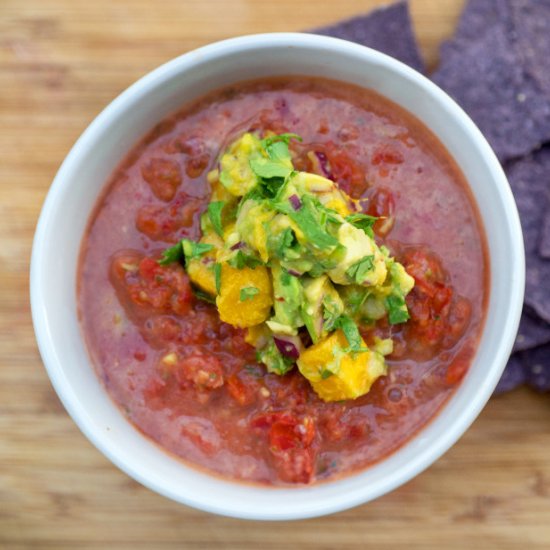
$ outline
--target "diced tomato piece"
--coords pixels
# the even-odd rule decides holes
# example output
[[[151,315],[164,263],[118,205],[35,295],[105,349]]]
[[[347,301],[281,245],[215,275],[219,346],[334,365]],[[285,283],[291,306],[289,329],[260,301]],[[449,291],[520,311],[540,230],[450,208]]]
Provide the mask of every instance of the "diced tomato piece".
[[[458,357],[451,363],[447,369],[446,373],[445,378],[446,383],[450,385],[454,385],[461,381],[467,372],[469,368],[470,361],[464,358]]]
[[[186,173],[191,179],[198,178],[202,174],[207,167],[210,161],[210,156],[207,154],[201,154],[203,155],[194,156],[190,157],[186,162]]]
[[[152,258],[144,257],[139,264],[139,274],[144,280],[148,282],[152,282],[156,275],[161,275],[162,269],[158,262]]]
[[[174,342],[178,340],[181,334],[181,326],[179,322],[171,316],[159,315],[148,319],[144,322],[142,332],[146,340],[152,345],[156,347],[170,342]]]
[[[280,411],[268,411],[270,412],[261,413],[252,418],[250,422],[251,427],[258,428],[267,428],[271,427],[273,423],[280,421],[291,421],[291,417],[289,413],[284,412]]]
[[[269,428],[269,435],[271,448],[276,451],[285,450],[292,447],[301,446],[307,446],[311,444],[315,436],[315,426],[313,418],[308,415],[297,415],[284,411],[269,411],[257,415],[251,420],[250,425],[256,428]]]
[[[257,382],[251,380],[243,381],[238,374],[232,374],[227,380],[227,388],[230,394],[240,406],[247,406],[253,403],[256,399],[257,392],[259,388]]]
[[[437,346],[444,348],[450,348],[455,344],[464,332],[469,321],[471,313],[471,306],[465,298],[455,295],[453,288],[450,284],[448,276],[443,269],[440,261],[435,255],[422,248],[415,248],[405,252],[402,261],[408,273],[415,278],[415,286],[406,299],[411,319],[405,328],[408,345],[418,351],[424,348],[425,353]]]
[[[174,371],[176,378],[181,385],[186,386],[186,382],[190,381],[198,387],[206,389],[215,389],[223,386],[224,382],[223,368],[218,358],[213,355],[206,355],[197,350],[182,358],[178,358]]]
[[[214,426],[207,420],[197,418],[197,419],[188,421],[182,426],[181,431],[182,435],[192,441],[195,446],[205,454],[211,456],[219,450],[221,441],[218,433]]]
[[[196,198],[190,197],[184,193],[180,193],[169,205],[150,204],[140,207],[136,217],[136,229],[151,239],[156,241],[161,240],[167,242],[176,242],[185,236],[194,239],[198,238],[199,218],[200,214],[204,208],[204,201]]]
[[[396,147],[389,144],[385,144],[375,149],[371,159],[371,163],[376,166],[383,164],[397,165],[404,163],[404,156]]]
[[[174,197],[178,188],[182,182],[180,167],[178,163],[170,159],[156,158],[152,158],[142,166],[141,171],[143,178],[150,186],[152,191],[157,198],[167,202],[171,201]]]
[[[146,318],[150,316],[151,310],[161,313],[173,313],[180,315],[189,312],[193,296],[188,278],[180,264],[171,264],[167,266],[161,266],[154,258],[143,257],[138,253],[124,253],[115,257],[112,262],[111,269],[112,279],[119,293],[122,302],[131,316],[141,318]]]
[[[282,451],[297,447],[299,440],[299,436],[296,432],[297,425],[293,421],[290,423],[279,421],[272,424],[269,434],[270,444],[271,449],[277,451],[284,450]]]
[[[292,448],[274,455],[274,464],[279,476],[281,480],[290,483],[301,483],[306,484],[312,481],[314,474],[315,457],[316,453],[311,447],[306,448]]]

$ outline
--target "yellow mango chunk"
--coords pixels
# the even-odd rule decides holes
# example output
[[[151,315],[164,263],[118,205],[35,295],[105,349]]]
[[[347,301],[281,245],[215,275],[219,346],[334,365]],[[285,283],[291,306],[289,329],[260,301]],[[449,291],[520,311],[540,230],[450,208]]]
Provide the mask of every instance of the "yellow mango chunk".
[[[268,270],[265,266],[258,266],[254,269],[246,267],[242,269],[236,269],[223,262],[221,270],[221,278],[220,293],[216,299],[216,303],[221,320],[234,326],[242,328],[251,327],[264,322],[270,315],[272,303],[272,285]]]
[[[349,345],[343,331],[339,330],[334,332],[318,343],[308,348],[302,353],[297,361],[298,368],[303,376],[307,378],[318,396],[325,401],[336,401],[356,398],[367,393],[376,379],[386,374],[387,368],[383,357],[379,352],[370,350],[362,352],[346,352],[342,351]],[[366,344],[362,341],[361,346],[366,348]]]
[[[214,266],[218,249],[223,246],[223,241],[217,234],[212,233],[203,236],[199,242],[206,244],[212,244],[215,248],[207,253],[198,258],[194,258],[188,262],[187,269],[187,273],[192,283],[208,294],[215,296],[216,290],[214,270]]]
[[[347,202],[340,196],[336,196],[329,199],[325,204],[326,207],[334,210],[343,217],[345,217],[351,214],[351,211]]]

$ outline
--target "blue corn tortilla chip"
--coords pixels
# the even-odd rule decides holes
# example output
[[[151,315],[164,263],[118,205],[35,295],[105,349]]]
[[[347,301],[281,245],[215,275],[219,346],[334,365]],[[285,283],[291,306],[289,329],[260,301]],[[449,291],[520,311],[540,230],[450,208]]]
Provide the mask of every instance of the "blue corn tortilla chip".
[[[521,51],[527,71],[545,93],[550,95],[550,0],[513,0],[511,4],[513,24],[517,37],[519,50]]]
[[[539,241],[539,256],[543,259],[550,260],[550,209],[545,214],[541,229]]]
[[[373,11],[368,14],[343,21],[333,25],[311,30],[312,33],[330,36],[358,43],[383,52],[399,60],[420,72],[425,72],[425,67],[416,42],[407,3],[402,1]]]
[[[497,394],[509,391],[523,384],[527,384],[534,389],[541,392],[545,392],[550,390],[550,344],[546,344],[531,349],[515,353],[510,358],[503,374],[495,390]]]
[[[550,8],[546,0],[546,9],[525,9],[523,0],[470,0],[461,18],[455,37],[441,48],[440,65],[433,75],[433,80],[450,94],[471,116],[488,139],[500,160],[507,160],[521,156],[534,150],[550,139],[550,78],[540,67],[548,66],[548,48],[540,47],[533,42],[529,32],[542,33],[541,29],[550,26]],[[550,40],[546,37],[542,46]],[[526,44],[530,44],[530,49],[526,50]]]
[[[456,46],[458,52],[466,44],[474,41],[480,38],[491,27],[503,24],[503,21],[508,21],[511,17],[511,11],[510,0],[469,0],[463,10],[457,25],[453,39],[441,45],[443,50]]]
[[[550,146],[546,146],[535,153],[508,164],[505,168],[518,207],[523,233],[526,258],[526,277],[525,304],[545,322],[550,323],[550,259],[542,257],[539,253],[542,231],[545,219],[550,209]]]
[[[521,353],[520,358],[524,370],[526,383],[533,388],[541,392],[550,390],[550,343]]]
[[[503,374],[495,390],[495,393],[501,393],[509,391],[524,383],[525,383],[526,377],[522,362],[517,354],[513,354],[510,358]]]
[[[550,343],[550,323],[547,323],[540,319],[536,316],[524,310],[521,317],[519,329],[513,349],[514,352],[521,351],[533,348],[543,344]]]

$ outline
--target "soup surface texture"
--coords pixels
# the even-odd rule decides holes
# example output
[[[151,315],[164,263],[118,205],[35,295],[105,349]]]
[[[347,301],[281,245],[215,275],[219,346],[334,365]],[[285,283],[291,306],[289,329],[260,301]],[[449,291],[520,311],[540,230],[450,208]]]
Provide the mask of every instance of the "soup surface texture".
[[[436,138],[411,115],[372,92],[322,79],[288,77],[239,84],[212,93],[163,121],[133,149],[113,175],[94,211],[82,246],[78,286],[81,325],[97,372],[112,397],[133,424],[162,447],[194,465],[231,479],[275,485],[310,483],[346,475],[374,464],[399,448],[434,417],[464,376],[474,355],[483,325],[488,292],[488,268],[485,240],[476,208],[458,168]],[[200,217],[210,201],[211,189],[208,176],[231,141],[248,131],[262,137],[291,131],[303,139],[289,143],[294,168],[330,178],[361,205],[364,212],[379,218],[374,227],[376,242],[388,248],[416,282],[406,299],[410,320],[392,326],[385,320],[359,329],[367,344],[375,337],[394,339],[393,353],[386,357],[388,373],[377,380],[367,394],[353,400],[323,402],[296,367],[283,376],[267,372],[246,340],[246,331],[220,321],[216,307],[197,296],[181,263],[158,265],[162,252],[185,238],[196,241],[201,237]]]

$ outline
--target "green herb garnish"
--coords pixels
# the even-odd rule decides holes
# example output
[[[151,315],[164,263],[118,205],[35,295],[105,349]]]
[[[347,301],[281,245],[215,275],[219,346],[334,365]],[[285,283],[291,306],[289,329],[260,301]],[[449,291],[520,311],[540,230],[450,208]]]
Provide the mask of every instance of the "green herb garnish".
[[[398,324],[406,322],[410,318],[405,301],[403,297],[397,294],[392,294],[385,299],[385,303],[386,309],[388,313],[388,319],[391,324]]]
[[[345,315],[341,315],[334,323],[334,329],[340,328],[344,334],[348,342],[349,346],[344,351],[360,352],[369,351],[362,346],[362,339],[356,323],[349,317]]]
[[[230,266],[236,269],[243,269],[244,267],[248,267],[253,269],[259,265],[263,265],[262,261],[254,256],[245,253],[241,250],[238,250],[227,262]]]
[[[262,158],[250,160],[250,165],[254,173],[260,178],[267,180],[274,178],[280,178],[284,179],[292,173],[293,169],[290,167],[278,161],[274,161],[270,159]]]
[[[369,215],[362,213],[356,213],[346,216],[345,220],[353,225],[358,228],[363,230],[369,237],[374,238],[373,225],[378,219],[377,217]]]
[[[161,265],[167,265],[176,262],[189,262],[191,259],[196,258],[212,250],[214,246],[210,244],[194,242],[188,239],[182,239],[178,244],[163,251],[162,256],[157,262]]]
[[[296,211],[291,204],[285,201],[281,201],[275,204],[274,207],[286,214],[293,220],[304,234],[305,237],[313,247],[322,250],[333,249],[339,246],[339,241],[327,231],[325,226],[320,219],[320,212],[316,207],[316,201],[310,195],[304,195],[301,199],[301,207]]]
[[[221,264],[217,263],[214,266],[215,286],[217,295],[218,294],[220,294],[221,286]]]
[[[358,284],[362,284],[364,281],[367,275],[374,267],[374,255],[369,255],[364,257],[346,270],[346,274],[350,279],[352,281]]]
[[[249,287],[245,287],[240,290],[240,301],[243,302],[247,300],[252,300],[258,293],[259,295],[259,289],[253,286],[247,286]]]
[[[226,202],[223,201],[217,201],[213,202],[210,202],[208,206],[207,211],[209,218],[215,231],[219,236],[223,237],[223,229],[221,215]]]
[[[184,256],[181,240],[179,243],[167,249],[162,252],[162,257],[157,261],[161,265],[168,265],[172,263],[179,262],[183,262]]]

